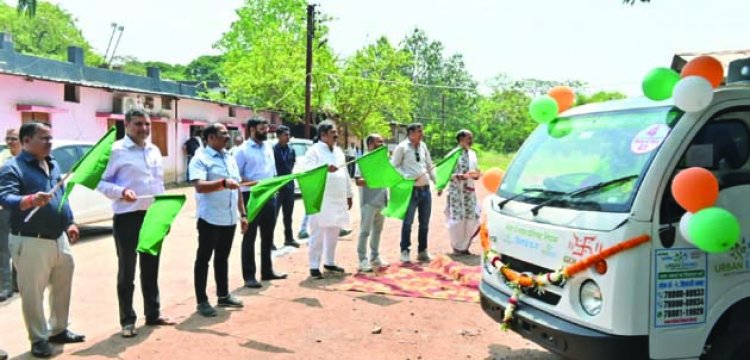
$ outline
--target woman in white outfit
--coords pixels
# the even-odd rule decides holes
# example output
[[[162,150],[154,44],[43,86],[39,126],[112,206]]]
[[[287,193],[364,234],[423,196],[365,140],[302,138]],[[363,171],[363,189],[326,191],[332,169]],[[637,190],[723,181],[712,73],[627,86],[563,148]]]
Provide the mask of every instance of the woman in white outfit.
[[[344,273],[344,269],[336,265],[335,258],[335,252],[340,229],[350,224],[348,211],[352,206],[353,191],[349,175],[347,171],[344,153],[336,144],[338,138],[337,129],[331,121],[327,120],[320,123],[317,129],[320,141],[312,145],[305,155],[305,169],[310,170],[323,165],[328,165],[329,169],[320,213],[309,216],[310,238],[308,246],[309,250],[310,274],[312,278],[322,278],[320,267],[321,255],[324,255],[324,269],[329,272]]]

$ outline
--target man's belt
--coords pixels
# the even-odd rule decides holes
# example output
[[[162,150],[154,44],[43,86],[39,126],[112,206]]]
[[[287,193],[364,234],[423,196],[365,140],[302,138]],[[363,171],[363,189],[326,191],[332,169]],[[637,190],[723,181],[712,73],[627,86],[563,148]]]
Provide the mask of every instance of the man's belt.
[[[412,188],[419,190],[429,190],[429,185],[424,185],[420,186],[415,186]]]
[[[60,236],[62,232],[58,233],[57,235],[49,233],[39,233],[33,232],[22,231],[18,232],[11,232],[11,234],[17,236],[34,238],[52,240],[57,240]]]

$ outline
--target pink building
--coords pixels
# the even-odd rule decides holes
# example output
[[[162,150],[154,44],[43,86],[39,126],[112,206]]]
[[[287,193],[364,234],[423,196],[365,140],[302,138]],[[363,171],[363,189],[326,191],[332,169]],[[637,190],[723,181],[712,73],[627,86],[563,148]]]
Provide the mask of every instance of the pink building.
[[[20,54],[14,51],[10,35],[0,33],[0,131],[3,135],[8,128],[17,128],[25,122],[38,121],[51,123],[55,139],[88,141],[95,142],[112,126],[117,126],[124,121],[124,115],[131,107],[143,107],[152,114],[152,142],[160,148],[164,157],[165,181],[171,183],[185,181],[186,159],[182,151],[182,145],[194,131],[199,131],[206,123],[217,122],[226,124],[235,135],[244,134],[244,124],[253,114],[252,108],[199,98],[195,87],[169,81],[161,81],[158,69],[149,67],[147,76],[137,76],[109,70],[83,66],[83,50],[75,47],[68,47],[68,63]],[[271,121],[272,125],[280,124],[277,114],[263,112],[259,114]]]

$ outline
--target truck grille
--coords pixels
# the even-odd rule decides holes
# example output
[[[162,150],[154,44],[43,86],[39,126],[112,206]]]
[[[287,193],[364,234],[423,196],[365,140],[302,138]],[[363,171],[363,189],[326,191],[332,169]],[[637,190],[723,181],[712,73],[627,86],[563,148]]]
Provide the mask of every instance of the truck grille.
[[[553,271],[515,258],[507,255],[500,255],[501,261],[515,271],[522,273],[537,274],[545,274]],[[525,291],[524,294],[545,303],[553,306],[558,304],[562,296],[546,290],[542,295],[534,291]],[[561,287],[550,285],[559,289]]]

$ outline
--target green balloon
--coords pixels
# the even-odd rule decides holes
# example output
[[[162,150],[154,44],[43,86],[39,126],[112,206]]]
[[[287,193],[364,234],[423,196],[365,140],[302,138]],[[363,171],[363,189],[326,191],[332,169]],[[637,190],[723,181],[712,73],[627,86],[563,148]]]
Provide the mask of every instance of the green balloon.
[[[572,132],[573,128],[572,121],[568,119],[560,118],[553,120],[547,124],[548,128],[548,133],[551,137],[559,139],[564,137],[568,135]]]
[[[710,253],[720,253],[729,251],[740,239],[740,225],[736,217],[731,213],[724,209],[716,207],[711,207],[699,211],[693,215],[688,226],[688,233],[694,245],[704,251]]]
[[[539,97],[535,99],[530,103],[529,108],[530,113],[533,120],[539,123],[548,123],[556,118],[559,112],[557,103],[555,99],[547,95]]]
[[[660,67],[652,70],[644,77],[642,84],[642,89],[645,96],[652,100],[659,101],[668,99],[672,97],[674,87],[680,79],[680,75],[672,69]]]

